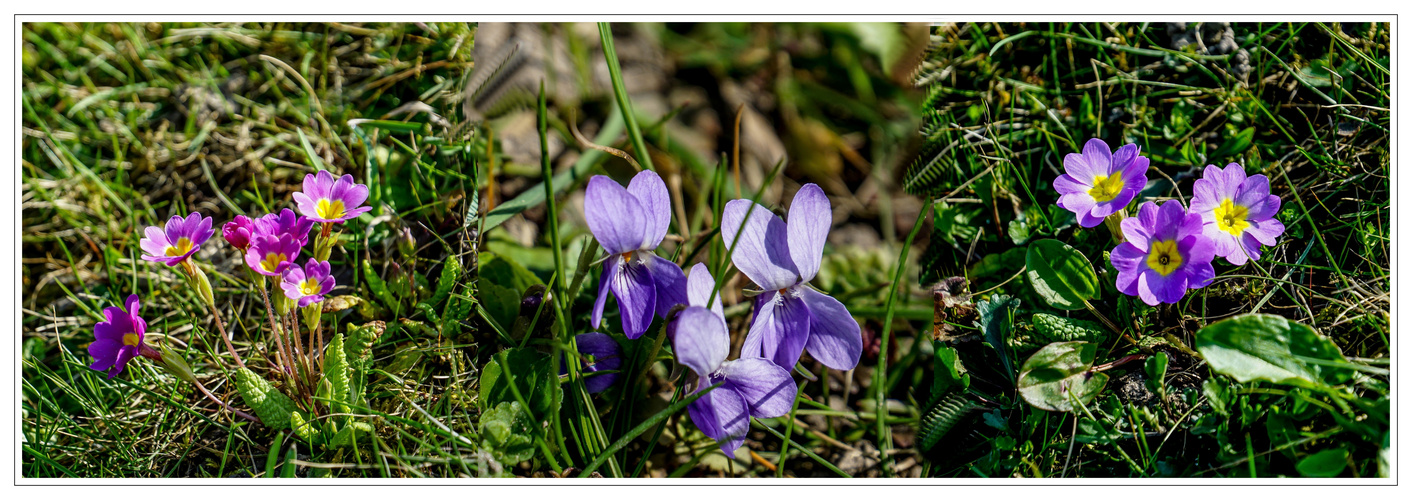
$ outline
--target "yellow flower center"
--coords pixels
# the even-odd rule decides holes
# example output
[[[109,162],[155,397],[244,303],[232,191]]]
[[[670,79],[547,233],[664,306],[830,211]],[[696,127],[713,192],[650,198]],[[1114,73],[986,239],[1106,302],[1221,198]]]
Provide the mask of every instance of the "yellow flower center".
[[[137,346],[140,341],[139,335],[135,332],[131,333],[128,333],[123,336],[123,344],[130,346]]]
[[[1106,202],[1116,198],[1123,188],[1124,184],[1121,172],[1115,172],[1110,176],[1096,176],[1094,180],[1094,185],[1087,193],[1098,202]]]
[[[263,269],[268,272],[277,272],[278,266],[288,260],[288,256],[284,254],[270,252],[272,253],[267,253],[264,259],[260,264]]]
[[[343,217],[345,213],[345,207],[343,201],[325,199],[321,199],[317,202],[316,211],[319,218],[332,220]]]
[[[1214,214],[1218,229],[1237,237],[1241,236],[1250,225],[1247,221],[1249,210],[1247,207],[1234,204],[1232,200],[1227,197],[1219,206],[1214,209]]]
[[[169,245],[165,251],[165,255],[174,257],[183,255],[190,251],[193,245],[189,238],[185,237],[180,237],[175,245]]]
[[[312,278],[309,278],[301,282],[298,288],[303,295],[308,296],[317,295],[321,289],[319,282]]]
[[[1149,256],[1147,260],[1148,266],[1163,276],[1169,275],[1182,265],[1183,261],[1177,248],[1177,244],[1176,240],[1166,240],[1164,241],[1152,241],[1149,252]]]

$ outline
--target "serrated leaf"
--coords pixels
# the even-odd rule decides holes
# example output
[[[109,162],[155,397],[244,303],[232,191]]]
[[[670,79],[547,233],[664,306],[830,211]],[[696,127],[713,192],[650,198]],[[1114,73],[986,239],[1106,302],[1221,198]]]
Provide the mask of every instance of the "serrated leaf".
[[[1351,376],[1351,370],[1341,367],[1349,364],[1336,345],[1307,326],[1289,321],[1284,317],[1266,314],[1247,314],[1208,325],[1196,333],[1196,348],[1215,371],[1243,382],[1259,380],[1298,387],[1319,388],[1342,383]]]
[[[1051,306],[1063,310],[1076,310],[1084,307],[1084,301],[1099,298],[1099,281],[1092,265],[1083,254],[1066,244],[1052,238],[1030,242],[1026,256],[1026,276],[1036,293]]]
[[[519,402],[501,402],[481,415],[479,424],[482,444],[499,461],[506,464],[515,464],[533,458],[535,452],[534,439],[535,434],[532,417]]]
[[[297,407],[294,401],[274,388],[267,380],[245,367],[240,367],[235,373],[237,388],[246,404],[255,410],[256,414],[265,425],[274,429],[284,429],[289,428],[291,416]]]
[[[350,401],[349,395],[350,391],[350,372],[349,363],[346,357],[345,347],[342,333],[337,333],[327,347],[323,359],[324,367],[323,374],[330,385],[331,399],[337,403],[329,405],[339,412],[347,412],[346,403]]]
[[[1108,379],[1107,374],[1091,371],[1097,355],[1098,345],[1086,342],[1065,342],[1050,344],[1042,348],[1028,359],[1022,366],[1017,389],[1026,402],[1038,408],[1050,411],[1072,412],[1078,409],[1074,404],[1075,400],[1086,405],[1101,391]]]
[[[313,444],[320,436],[320,431],[304,419],[300,412],[297,411],[290,414],[290,421],[291,427],[296,435],[307,442]]]

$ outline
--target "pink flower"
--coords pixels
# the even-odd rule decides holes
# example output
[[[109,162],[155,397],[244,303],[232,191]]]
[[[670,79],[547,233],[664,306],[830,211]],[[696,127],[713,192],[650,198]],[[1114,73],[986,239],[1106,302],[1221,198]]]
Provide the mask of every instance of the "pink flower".
[[[140,240],[140,245],[146,254],[141,257],[145,260],[164,263],[172,267],[184,261],[198,250],[201,244],[207,241],[214,233],[212,226],[212,219],[193,212],[184,219],[179,216],[172,216],[165,225],[164,230],[149,225],[145,230],[146,237]]]
[[[368,186],[355,183],[351,175],[345,175],[336,180],[328,171],[320,171],[317,175],[311,174],[305,176],[302,192],[293,193],[297,207],[302,214],[314,221],[329,223],[338,223],[354,218],[363,213],[370,211],[371,207],[361,206],[369,195]]]
[[[283,273],[282,281],[280,285],[288,299],[297,301],[300,308],[322,301],[325,294],[329,293],[335,286],[335,279],[330,275],[331,263],[318,261],[311,258],[307,261],[302,269],[296,266],[289,266]]]
[[[254,221],[248,217],[243,215],[237,215],[233,220],[223,225],[222,230],[222,235],[225,240],[234,247],[243,251],[247,249],[250,243],[254,229]]]

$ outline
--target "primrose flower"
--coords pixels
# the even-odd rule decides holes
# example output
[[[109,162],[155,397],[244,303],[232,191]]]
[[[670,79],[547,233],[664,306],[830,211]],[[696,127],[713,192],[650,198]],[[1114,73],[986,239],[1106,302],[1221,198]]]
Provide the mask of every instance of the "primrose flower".
[[[1214,280],[1214,269],[1210,263],[1214,258],[1215,244],[1203,234],[1201,216],[1187,212],[1177,200],[1170,200],[1159,206],[1149,201],[1140,206],[1137,217],[1123,219],[1121,228],[1126,241],[1112,251],[1110,261],[1119,272],[1116,282],[1117,288],[1125,294],[1140,297],[1144,303],[1154,306],[1160,303],[1177,303],[1185,294],[1187,289],[1203,288]]]
[[[314,221],[326,223],[342,223],[372,209],[361,206],[368,196],[369,191],[366,185],[355,183],[352,175],[344,175],[336,181],[328,171],[319,171],[317,175],[309,173],[304,179],[302,192],[295,192],[293,196],[300,213]]]
[[[1150,162],[1148,158],[1140,156],[1140,148],[1135,144],[1126,144],[1111,154],[1107,143],[1095,137],[1086,143],[1081,154],[1072,152],[1066,156],[1063,163],[1066,173],[1056,178],[1052,185],[1060,195],[1058,206],[1075,213],[1081,227],[1094,227],[1100,224],[1107,216],[1122,210],[1147,183],[1145,174]]]
[[[581,363],[581,371],[586,375],[603,370],[618,370],[622,364],[621,349],[617,343],[610,335],[594,332],[576,335],[575,340],[579,353],[585,357]],[[618,378],[619,373],[605,373],[600,375],[588,376],[583,380],[588,393],[597,393],[608,389]],[[567,373],[567,369],[561,369],[561,373]]]
[[[1280,197],[1270,194],[1269,179],[1263,175],[1246,176],[1243,167],[1232,162],[1223,169],[1208,164],[1202,178],[1195,182],[1191,211],[1200,215],[1204,223],[1203,232],[1215,244],[1215,254],[1238,266],[1252,259],[1259,260],[1262,245],[1273,246],[1285,229],[1284,225],[1274,218],[1281,206]]]
[[[280,285],[287,297],[292,300],[297,300],[298,307],[305,307],[323,300],[325,294],[329,293],[335,286],[335,279],[330,275],[331,265],[325,261],[321,262],[311,258],[307,260],[303,268],[297,266],[289,265],[282,273],[282,281]]]
[[[117,307],[106,307],[103,312],[108,321],[97,323],[94,328],[95,341],[88,346],[88,352],[96,360],[90,365],[91,369],[106,372],[109,380],[123,371],[130,360],[139,355],[160,360],[162,355],[144,343],[146,323],[139,315],[140,302],[137,294],[132,294],[125,301],[125,309]]]
[[[268,276],[280,276],[289,267],[294,265],[293,261],[300,253],[302,246],[294,240],[292,235],[285,234],[277,237],[272,235],[257,235],[254,242],[246,252],[245,261],[250,268],[260,274]]]
[[[733,200],[725,206],[721,232],[735,266],[765,291],[755,297],[755,314],[741,351],[741,357],[765,357],[787,370],[793,368],[804,350],[828,367],[848,371],[856,366],[862,351],[861,328],[841,302],[805,285],[817,274],[821,264],[823,247],[832,222],[830,203],[820,187],[812,183],[804,186],[796,193],[788,214],[788,224],[764,207],[744,199]],[[733,243],[739,233],[739,243]]]
[[[149,225],[145,230],[145,237],[138,242],[146,254],[141,257],[145,260],[164,263],[172,267],[184,261],[198,250],[201,244],[207,241],[214,233],[212,226],[212,219],[193,212],[184,219],[180,216],[172,216],[162,229]]]
[[[252,234],[272,235],[277,237],[284,234],[289,234],[301,247],[308,244],[309,234],[314,222],[310,219],[296,214],[291,210],[286,208],[277,214],[272,213],[263,216],[253,221],[255,230]]]
[[[681,311],[669,327],[678,361],[692,369],[698,375],[693,394],[719,383],[720,385],[687,406],[690,418],[704,434],[720,443],[720,449],[730,457],[742,443],[749,428],[750,417],[773,418],[788,414],[797,391],[788,371],[765,358],[749,357],[726,361],[729,350],[729,336],[723,319],[704,307],[692,306]]]
[[[635,176],[626,189],[607,176],[595,176],[588,182],[584,202],[584,213],[591,232],[609,256],[605,261],[592,316],[592,326],[600,327],[607,295],[610,290],[618,301],[623,330],[629,339],[636,339],[645,333],[654,315],[663,316],[676,304],[686,303],[686,280],[681,268],[671,261],[656,255],[654,251],[666,234],[670,220],[669,198],[665,184],[656,173],[644,170]]]
[[[247,249],[255,231],[255,224],[253,219],[243,215],[236,215],[233,220],[223,225],[222,230],[222,236],[232,246],[243,251]]]

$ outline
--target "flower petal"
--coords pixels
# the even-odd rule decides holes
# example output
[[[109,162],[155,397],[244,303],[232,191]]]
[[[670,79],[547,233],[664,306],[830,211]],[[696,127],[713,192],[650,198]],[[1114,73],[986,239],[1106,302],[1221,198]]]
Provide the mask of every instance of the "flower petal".
[[[763,358],[743,358],[725,362],[721,367],[721,372],[727,382],[726,386],[734,390],[742,396],[749,407],[751,416],[759,418],[773,418],[787,415],[792,408],[797,389],[788,371]]]
[[[722,237],[734,265],[757,285],[766,290],[777,290],[785,288],[798,282],[799,274],[790,253],[787,226],[781,219],[764,207],[745,199],[738,199],[727,203],[723,213],[721,231]],[[745,219],[749,211],[749,220]]]
[[[655,288],[656,302],[655,313],[664,319],[671,308],[678,304],[687,304],[687,280],[680,267],[668,259],[649,253],[643,263],[652,277]]]
[[[688,412],[692,420],[705,435],[717,441],[721,450],[729,456],[734,456],[734,451],[742,444],[749,427],[750,418],[747,404],[740,394],[723,385],[702,396],[688,406]]]
[[[603,268],[600,279],[597,298],[596,297],[591,319],[591,325],[595,330],[601,327],[603,312],[607,297],[611,288],[610,283],[614,280],[616,275],[620,272],[622,257],[615,255],[610,255],[603,263]]]
[[[1242,265],[1246,262],[1245,256],[1237,248],[1237,243],[1235,238],[1229,233],[1220,229],[1216,223],[1214,222],[1203,225],[1203,234],[1212,244],[1212,250],[1214,255],[1225,258],[1230,263],[1237,266]],[[1238,257],[1234,254],[1240,254]]]
[[[790,255],[802,282],[809,282],[817,273],[821,264],[823,250],[832,222],[832,214],[829,200],[820,187],[812,182],[803,186],[795,195],[788,212],[787,232]]]
[[[654,249],[659,245],[669,228],[671,216],[670,200],[667,189],[663,181],[654,171],[644,170],[635,175],[630,182],[626,190],[637,199],[643,209],[644,235],[644,240],[641,245],[641,249]]]
[[[1158,209],[1156,203],[1146,202],[1139,206],[1137,216],[1124,219],[1120,224],[1125,240],[1132,243],[1145,253],[1150,247],[1150,240],[1153,236],[1150,230],[1156,223]]]
[[[1246,179],[1239,189],[1235,197],[1234,202],[1249,209],[1247,219],[1262,220],[1270,218],[1278,213],[1280,206],[1280,197],[1270,195],[1269,178],[1263,175],[1255,175]]]
[[[679,363],[692,369],[698,376],[707,377],[716,372],[729,354],[730,341],[724,320],[707,309],[693,306],[686,309],[678,314],[669,328],[676,357]]]
[[[697,263],[692,267],[691,272],[687,279],[687,289],[688,305],[706,307],[706,302],[710,297],[715,286],[715,282],[705,263]],[[724,319],[723,309],[719,290],[708,308]]]
[[[1278,242],[1278,238],[1285,230],[1285,226],[1279,221],[1275,219],[1269,219],[1260,221],[1251,221],[1250,226],[1246,228],[1245,235],[1251,236],[1260,243],[1267,246],[1275,246]]]
[[[763,357],[771,360],[783,368],[791,371],[802,353],[809,336],[811,316],[805,301],[795,298],[789,298],[778,292],[766,292],[756,297],[756,313],[740,352],[740,357]]]
[[[811,318],[806,349],[810,355],[825,365],[836,370],[844,371],[852,369],[857,365],[862,351],[861,331],[858,323],[841,302],[834,298],[809,288],[801,286],[802,292],[801,298],[806,305]]]
[[[625,335],[630,339],[636,339],[646,332],[654,316],[656,301],[655,285],[646,265],[628,263],[620,266],[620,270],[609,283],[610,287],[618,301],[619,310]]]
[[[610,335],[594,332],[590,332],[575,336],[575,343],[580,354],[593,357],[593,364],[583,363],[583,371],[590,373],[605,370],[616,370],[620,368],[622,363],[622,352],[620,347]],[[589,393],[597,393],[606,390],[618,379],[619,373],[607,373],[584,378],[584,384]]]
[[[584,213],[589,229],[607,253],[620,254],[640,249],[644,242],[647,223],[642,216],[645,212],[638,199],[616,182],[605,176],[594,176],[590,180],[586,189],[584,204]]]

